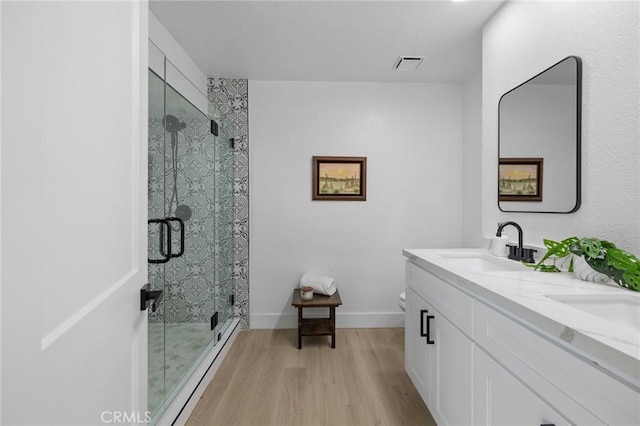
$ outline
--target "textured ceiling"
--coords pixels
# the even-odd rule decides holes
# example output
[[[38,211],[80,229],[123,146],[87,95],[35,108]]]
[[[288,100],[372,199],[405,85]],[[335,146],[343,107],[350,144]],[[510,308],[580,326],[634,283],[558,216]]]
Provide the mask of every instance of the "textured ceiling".
[[[150,9],[173,35],[204,73],[210,76],[262,80],[351,81],[414,82],[441,82],[462,81],[481,65],[481,27],[503,2],[470,0],[457,2],[444,1],[165,1],[150,1]],[[416,72],[402,72],[391,70],[399,55],[425,56],[425,61]]]

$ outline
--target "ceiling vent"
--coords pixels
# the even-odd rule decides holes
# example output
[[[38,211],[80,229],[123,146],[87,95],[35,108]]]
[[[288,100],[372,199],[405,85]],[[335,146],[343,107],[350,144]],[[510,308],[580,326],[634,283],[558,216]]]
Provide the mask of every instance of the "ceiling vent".
[[[400,56],[395,63],[393,69],[400,71],[415,71],[420,65],[424,61],[424,56]]]

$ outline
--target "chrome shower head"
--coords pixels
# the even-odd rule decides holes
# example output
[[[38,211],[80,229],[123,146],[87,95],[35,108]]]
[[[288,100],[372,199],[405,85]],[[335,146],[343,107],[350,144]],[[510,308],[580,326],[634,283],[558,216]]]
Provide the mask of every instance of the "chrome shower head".
[[[167,115],[162,119],[163,126],[167,132],[177,132],[185,128],[186,128],[187,124],[185,122],[181,122],[176,116],[172,115]]]

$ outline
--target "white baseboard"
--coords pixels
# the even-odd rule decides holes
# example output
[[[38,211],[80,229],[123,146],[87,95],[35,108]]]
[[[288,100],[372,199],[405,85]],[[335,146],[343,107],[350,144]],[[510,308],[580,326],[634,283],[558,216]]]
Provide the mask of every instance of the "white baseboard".
[[[336,328],[389,328],[404,327],[404,312],[363,313],[342,313],[336,312]],[[250,329],[297,329],[297,313],[287,313],[285,314],[251,314],[250,319]],[[307,314],[305,310],[304,317],[327,317],[329,314],[315,313],[311,313]]]

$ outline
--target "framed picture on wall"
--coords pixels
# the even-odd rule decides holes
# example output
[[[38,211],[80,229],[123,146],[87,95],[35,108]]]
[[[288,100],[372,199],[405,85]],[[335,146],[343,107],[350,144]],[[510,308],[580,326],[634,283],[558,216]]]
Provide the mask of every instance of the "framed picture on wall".
[[[351,201],[366,201],[366,157],[350,157],[314,156],[312,160],[312,200]]]
[[[499,201],[527,201],[538,202],[542,201],[543,165],[543,158],[499,158],[499,176],[498,189]]]

